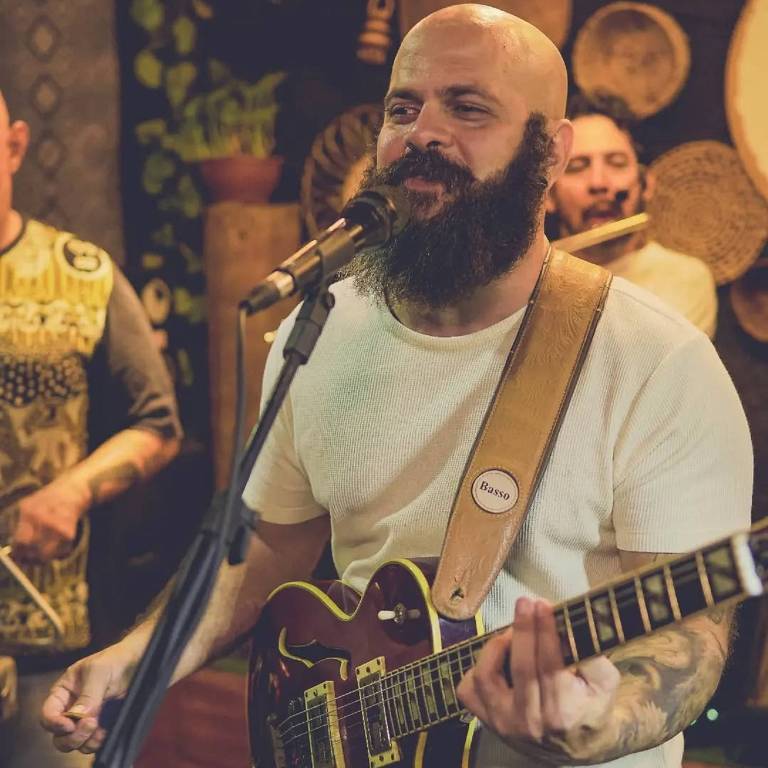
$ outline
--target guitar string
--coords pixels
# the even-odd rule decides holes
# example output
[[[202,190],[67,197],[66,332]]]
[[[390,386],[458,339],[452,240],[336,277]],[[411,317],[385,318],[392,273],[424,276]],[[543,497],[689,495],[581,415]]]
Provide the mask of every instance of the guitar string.
[[[463,649],[475,643],[483,642],[492,636],[504,631],[509,627],[503,627],[482,636],[468,638],[435,654],[429,658],[439,662],[442,656],[451,664],[450,654]],[[618,609],[638,605],[634,583],[630,585],[624,584],[618,589],[614,589],[614,593]],[[568,606],[568,615],[573,628],[589,627],[586,606],[582,600],[576,605]],[[426,659],[420,659],[402,666],[384,675],[383,681],[395,674],[408,671],[424,663]],[[691,574],[680,572],[678,576],[687,576],[696,573],[696,578],[680,578],[677,583],[681,586],[698,580],[698,573],[695,563],[691,563],[692,567]],[[280,723],[281,728],[292,718],[304,720],[306,716],[302,713],[296,713]],[[338,697],[337,702],[349,697],[358,696],[359,688]],[[388,692],[402,683],[393,680],[393,686],[382,686],[382,692]],[[379,680],[369,684],[374,686],[383,680]],[[562,612],[563,608],[558,606],[557,611]],[[680,566],[686,566],[690,563],[681,563]],[[598,593],[595,597],[599,598],[603,595]],[[629,600],[621,600],[625,595]],[[593,650],[592,655],[598,655]],[[450,670],[455,672],[455,666]],[[338,709],[343,710],[343,705]],[[609,618],[606,614],[603,618]]]
[[[347,716],[342,713],[351,706],[360,704],[359,698],[366,688],[372,688],[383,682],[378,688],[383,701],[394,702],[397,696],[403,697],[402,691],[405,683],[394,679],[395,675],[414,669],[422,673],[421,689],[425,690],[423,682],[424,678],[423,672],[425,668],[430,672],[438,671],[438,678],[432,678],[430,673],[430,683],[440,682],[439,671],[427,668],[425,658],[405,665],[385,675],[383,679],[378,680],[342,695],[336,699],[338,714],[342,720]],[[450,657],[466,650],[472,655],[472,644],[484,642],[490,637],[505,631],[508,627],[504,627],[482,636],[469,638],[430,657],[432,662],[439,662],[442,655],[448,665],[451,675],[457,671],[463,675],[463,660],[459,658],[454,659]],[[577,606],[567,606],[572,627],[580,628],[588,625],[586,604],[581,600]],[[639,605],[633,585],[621,585],[624,592],[628,597],[632,595],[635,599],[627,601],[619,601],[619,590],[614,589],[614,594],[617,599],[617,607],[625,607]],[[308,719],[305,711],[289,716],[278,725],[286,736],[293,726],[288,724],[291,719],[302,719],[295,725],[304,725]],[[687,583],[691,583],[694,579],[679,579],[678,584],[682,586]],[[697,571],[695,562],[677,564],[681,566],[691,565]],[[401,689],[394,697],[387,696],[398,688]],[[353,701],[339,705],[343,700],[355,697]],[[391,684],[385,683],[389,677]],[[597,598],[605,597],[598,593]],[[681,572],[680,576],[688,575]],[[591,655],[597,655],[593,650]],[[475,663],[472,658],[471,666]]]
[[[467,650],[472,654],[472,644],[483,643],[490,637],[505,631],[508,627],[504,627],[482,636],[469,638],[430,657],[432,661],[439,662],[441,655],[448,664],[451,675],[457,671],[462,675],[464,671],[461,657],[453,660],[450,656]],[[395,679],[394,675],[417,669],[423,669],[426,659],[420,659],[400,667],[385,675],[383,679],[378,680],[366,685],[365,687],[373,687],[380,683],[385,682],[378,687],[381,695],[388,694],[398,688],[402,687],[404,683]],[[572,626],[580,628],[589,624],[585,605],[580,602],[579,611],[572,610],[577,606],[569,607],[569,614]],[[346,709],[343,703],[340,707],[338,702],[351,697],[356,699],[348,704],[357,704],[363,688],[359,688],[340,696],[336,699],[337,705],[337,712],[342,712]],[[280,729],[289,730],[289,720],[301,718],[302,725],[307,719],[306,710],[288,717],[280,723]],[[622,607],[633,606],[639,604],[634,593],[634,588],[630,588],[635,600],[621,602],[617,601],[617,606]],[[679,580],[680,586],[693,580]],[[388,677],[391,681],[391,685],[386,684]],[[592,649],[590,655],[597,655]],[[473,659],[469,666],[475,663]],[[402,696],[402,693],[396,694]]]
[[[456,651],[460,651],[474,643],[483,642],[493,635],[503,632],[508,628],[504,627],[482,636],[469,638],[432,656],[432,660],[439,662],[441,656],[445,656],[445,660],[450,664],[454,663],[448,656]],[[581,602],[576,606],[570,606],[568,611],[572,627],[579,628],[589,625],[585,603]],[[614,591],[617,602],[617,607],[625,607],[638,605],[634,586],[624,585],[625,589],[621,592]],[[425,663],[425,659],[420,659],[402,666],[385,675],[383,680],[374,681],[369,685],[373,686],[396,674],[406,672]],[[291,718],[299,718],[303,721],[306,716],[302,713],[297,713],[283,720],[279,726],[285,727]],[[393,685],[380,687],[383,693],[387,693],[403,683],[392,679]],[[338,697],[337,703],[352,696],[359,696],[359,688]],[[681,586],[687,583],[692,583],[696,579],[680,579],[677,583]],[[630,600],[620,600],[621,595],[626,595]],[[452,667],[451,672],[456,671],[456,667]],[[343,704],[337,708],[343,710]],[[682,573],[678,575],[689,575]],[[602,597],[598,593],[597,597]]]

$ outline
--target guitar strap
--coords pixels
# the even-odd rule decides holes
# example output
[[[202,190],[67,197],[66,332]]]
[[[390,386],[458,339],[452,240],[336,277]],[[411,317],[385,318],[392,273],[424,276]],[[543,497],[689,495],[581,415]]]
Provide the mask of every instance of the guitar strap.
[[[524,520],[552,448],[607,297],[612,275],[607,270],[551,248],[532,294],[519,331],[467,463],[454,503],[432,591],[433,604],[442,615],[452,619],[467,619],[474,616],[498,574]]]

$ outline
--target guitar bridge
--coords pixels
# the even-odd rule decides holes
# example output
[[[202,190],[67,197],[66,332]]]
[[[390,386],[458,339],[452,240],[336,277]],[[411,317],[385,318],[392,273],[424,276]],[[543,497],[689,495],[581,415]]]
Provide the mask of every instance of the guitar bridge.
[[[369,768],[379,768],[399,761],[401,757],[397,743],[391,739],[389,727],[387,722],[381,680],[385,672],[385,661],[383,656],[372,660],[356,668],[356,677],[361,703],[364,727],[369,757]]]
[[[331,680],[304,691],[304,695],[309,738],[309,743],[313,768],[345,768],[344,756],[341,744],[342,740],[340,734],[334,684]]]

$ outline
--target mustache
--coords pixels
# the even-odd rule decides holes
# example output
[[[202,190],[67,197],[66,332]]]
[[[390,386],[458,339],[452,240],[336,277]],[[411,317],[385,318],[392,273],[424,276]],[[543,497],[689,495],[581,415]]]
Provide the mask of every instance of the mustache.
[[[384,183],[395,185],[401,185],[406,179],[418,177],[431,182],[438,182],[443,184],[447,191],[467,189],[476,180],[473,174],[465,167],[451,161],[444,157],[438,150],[432,149],[423,150],[411,149],[408,153],[379,172]]]

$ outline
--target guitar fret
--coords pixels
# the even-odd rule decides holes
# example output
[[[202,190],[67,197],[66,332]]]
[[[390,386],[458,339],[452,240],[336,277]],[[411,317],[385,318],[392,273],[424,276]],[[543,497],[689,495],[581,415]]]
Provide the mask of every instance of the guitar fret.
[[[582,600],[575,605],[570,605],[569,609],[569,613],[574,640],[578,651],[579,659],[583,660],[595,654],[595,646],[593,637],[591,633],[586,602]]]
[[[461,709],[456,696],[455,687],[451,667],[450,656],[446,653],[439,663],[438,669],[442,692],[447,711],[449,715],[457,714]],[[449,687],[446,691],[446,680]]]
[[[615,626],[620,644],[624,644],[626,640],[624,633],[623,627],[619,613],[615,592],[614,588],[608,588],[608,594],[611,610],[613,617]]]
[[[432,683],[432,687],[435,694],[436,707],[439,718],[440,719],[447,717],[449,713],[444,700],[442,688],[440,681],[439,663],[437,658],[435,658],[430,661],[430,665],[434,665],[434,669],[430,668],[430,679]],[[436,677],[431,676],[434,670]],[[434,685],[436,681],[439,685]]]
[[[401,674],[399,671],[394,673],[393,678],[393,691],[398,724],[402,734],[404,734],[410,731],[410,724],[408,720],[406,702],[401,680]]]
[[[742,593],[742,586],[734,560],[731,540],[723,544],[715,545],[704,550],[703,555],[705,566],[715,602],[721,602]]]
[[[699,578],[707,607],[712,607],[715,603],[709,579],[703,557],[703,553],[699,550],[695,554],[696,565]]]
[[[393,696],[388,694],[386,690],[388,679],[384,677],[383,684],[383,691],[382,695],[384,703],[388,729],[390,733],[394,738],[398,738],[403,735],[399,730],[399,725],[397,721]]]
[[[595,654],[601,654],[601,649],[598,637],[593,614],[591,601],[589,596],[585,596],[583,603],[584,602],[589,630]]]
[[[436,722],[439,718],[434,687],[429,666],[429,660],[420,665],[421,683],[421,689],[425,707],[425,715],[428,722]]]
[[[616,621],[617,617],[614,613],[609,592],[609,590],[592,594],[590,598],[592,616],[598,641],[602,652],[619,645],[621,641]]]
[[[664,578],[666,588],[672,613],[675,621],[679,621],[682,617],[675,588],[673,582],[669,562],[662,565]]]
[[[651,631],[651,625],[646,602],[639,576],[634,576],[633,580],[635,591],[643,625],[644,632],[647,633]]]
[[[569,613],[568,604],[564,603],[562,607],[562,611],[565,623],[568,641],[571,651],[571,655],[575,663],[579,662],[581,658],[578,652]]]
[[[423,728],[425,724],[422,719],[422,712],[418,698],[417,688],[414,670],[408,670],[403,673],[406,687],[408,703],[415,730]]]
[[[564,614],[562,608],[558,607],[554,612],[555,622],[560,642],[561,649],[565,665],[568,666],[574,662],[574,660],[570,644]]]
[[[663,567],[659,567],[649,572],[644,573],[639,577],[649,618],[653,629],[670,624],[673,620],[673,614],[670,599],[666,585]]]

